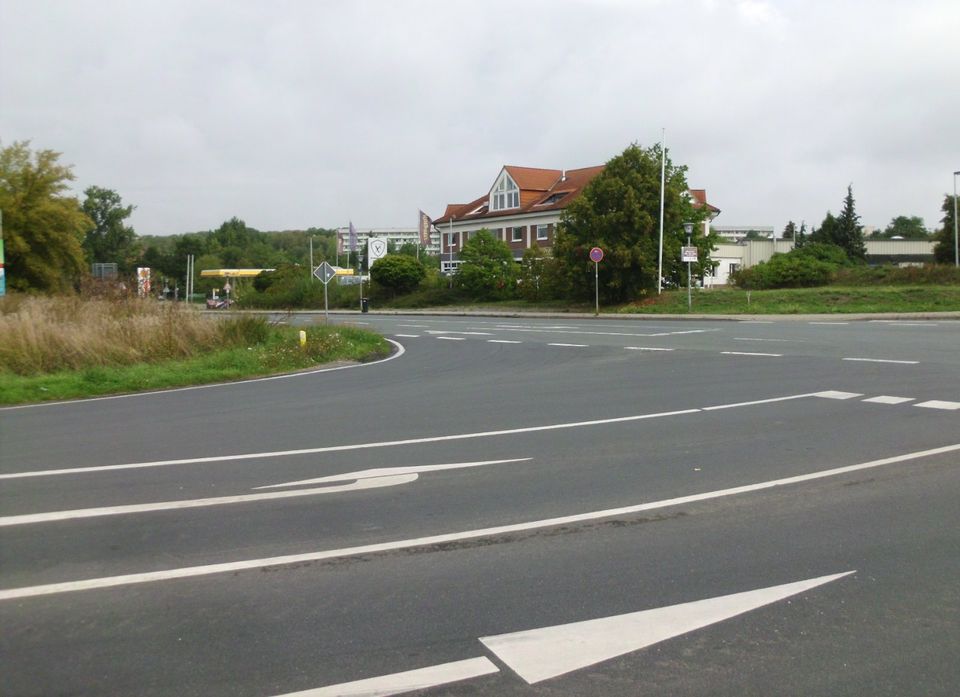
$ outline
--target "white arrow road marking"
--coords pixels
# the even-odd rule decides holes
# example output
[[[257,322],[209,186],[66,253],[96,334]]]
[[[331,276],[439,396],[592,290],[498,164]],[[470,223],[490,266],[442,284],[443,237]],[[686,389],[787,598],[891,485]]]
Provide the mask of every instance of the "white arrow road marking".
[[[909,453],[853,465],[843,466],[775,480],[771,480],[725,489],[623,507],[505,525],[352,547],[171,569],[0,590],[0,601],[62,593],[82,591],[240,571],[260,568],[358,556],[503,535],[553,527],[572,525],[703,501],[712,500],[817,480],[908,461],[960,451],[960,443],[937,448]]]
[[[394,674],[280,695],[275,697],[385,697],[411,691],[422,690],[455,682],[500,672],[497,666],[484,656]]]
[[[395,486],[415,481],[419,475],[415,473],[408,473],[359,480],[350,484],[309,489],[218,497],[210,498],[92,508],[10,516],[0,518],[0,527],[107,516],[213,506],[334,493]]]
[[[481,638],[483,644],[528,683],[533,684],[622,655],[736,616],[855,573],[849,571],[818,578],[639,612]]]
[[[255,487],[254,490],[289,487],[373,478],[448,470],[527,461],[533,458],[522,458],[443,464],[371,469],[291,482]]]

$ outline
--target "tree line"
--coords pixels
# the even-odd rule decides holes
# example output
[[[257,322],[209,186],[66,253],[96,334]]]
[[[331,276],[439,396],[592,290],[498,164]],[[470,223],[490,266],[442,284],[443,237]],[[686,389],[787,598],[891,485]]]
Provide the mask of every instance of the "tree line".
[[[460,267],[450,285],[473,300],[511,298],[584,300],[592,297],[594,264],[588,259],[591,247],[603,248],[605,256],[598,268],[601,298],[607,305],[637,300],[654,291],[660,283],[683,285],[687,276],[679,251],[686,242],[683,223],[693,223],[700,261],[692,268],[697,277],[710,272],[710,252],[720,239],[713,233],[702,234],[708,211],[695,205],[688,193],[686,166],[677,165],[656,145],[645,149],[634,143],[612,159],[564,211],[551,252],[532,246],[517,265],[508,246],[486,230],[473,234],[460,252]],[[267,232],[256,230],[235,216],[211,230],[163,236],[138,236],[128,221],[135,207],[125,203],[115,190],[98,186],[86,187],[83,200],[70,194],[69,183],[75,179],[71,166],[60,164],[60,153],[50,150],[31,151],[29,141],[0,148],[0,207],[2,211],[8,286],[17,291],[62,292],[75,288],[94,263],[116,263],[121,276],[131,276],[137,266],[150,266],[155,275],[175,283],[185,277],[188,255],[194,255],[197,268],[292,268],[276,277],[310,281],[307,266],[312,242],[314,262],[336,258],[336,231],[324,228]],[[822,223],[808,232],[805,223],[788,222],[782,236],[795,241],[795,250],[776,262],[791,269],[786,277],[811,268],[822,276],[822,263],[862,263],[866,252],[864,236],[850,184],[839,215],[828,211]],[[370,273],[378,286],[393,295],[411,292],[424,284],[440,287],[438,257],[417,256],[416,246],[408,245],[376,263]],[[943,226],[936,234],[935,260],[946,264],[954,261],[953,197],[947,195],[943,205]],[[878,237],[922,239],[928,235],[919,217],[898,216]],[[661,165],[665,172],[662,271],[660,265],[660,205]],[[280,287],[273,281],[263,281],[256,292]],[[356,254],[347,257],[344,264],[357,266]]]

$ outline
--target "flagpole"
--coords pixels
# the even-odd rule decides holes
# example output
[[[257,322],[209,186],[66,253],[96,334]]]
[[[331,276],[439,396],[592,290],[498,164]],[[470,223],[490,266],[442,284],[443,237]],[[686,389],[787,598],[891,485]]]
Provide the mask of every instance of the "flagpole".
[[[661,150],[662,161],[661,162],[661,180],[660,203],[659,234],[658,269],[658,277],[657,281],[658,295],[662,293],[663,267],[663,250],[664,216],[665,184],[665,128],[662,129]]]

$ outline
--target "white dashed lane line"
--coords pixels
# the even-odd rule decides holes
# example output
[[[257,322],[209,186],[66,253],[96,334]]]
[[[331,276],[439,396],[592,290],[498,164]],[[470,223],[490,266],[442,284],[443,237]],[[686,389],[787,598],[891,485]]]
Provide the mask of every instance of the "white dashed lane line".
[[[548,343],[547,346],[562,347],[588,347],[588,345],[581,344],[561,343]]]
[[[491,339],[486,341],[489,343],[508,344],[520,344],[524,342],[515,340],[503,340]]]
[[[914,401],[914,398],[901,397],[895,396],[882,395],[875,397],[869,398],[862,400],[863,402],[872,403],[892,405],[896,405],[912,401]]]
[[[956,410],[960,409],[960,402],[934,400],[924,402],[915,404],[914,406],[924,408],[946,410]]]
[[[671,348],[648,347],[630,346],[626,346],[625,349],[628,350],[642,351],[661,352],[670,352],[675,350]]]
[[[841,360],[851,362],[860,362],[879,363],[892,364],[915,365],[919,364],[920,361],[906,360],[879,359],[859,357],[846,357]]]
[[[420,335],[408,334],[394,334],[395,337],[404,338],[419,338]]]
[[[440,336],[439,336],[434,337],[441,340],[456,341],[464,341],[467,340],[463,337]]]
[[[750,352],[725,351],[720,353],[723,355],[746,356],[759,357],[782,357],[783,354],[770,353]]]

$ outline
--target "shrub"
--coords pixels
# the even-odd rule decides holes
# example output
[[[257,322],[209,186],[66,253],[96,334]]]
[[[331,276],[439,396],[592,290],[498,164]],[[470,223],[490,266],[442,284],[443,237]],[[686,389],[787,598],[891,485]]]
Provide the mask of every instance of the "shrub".
[[[834,280],[837,284],[853,286],[864,285],[956,285],[960,284],[960,270],[951,265],[935,264],[921,266],[899,267],[888,265],[869,267],[857,267],[841,269],[836,275]]]
[[[416,258],[401,254],[394,254],[378,259],[371,268],[370,274],[372,280],[380,286],[390,290],[395,297],[397,293],[406,293],[416,288],[426,275],[426,271],[424,267]]]
[[[842,248],[832,244],[820,243],[812,243],[783,254],[776,254],[768,261],[760,263],[753,267],[735,272],[732,280],[738,287],[746,289],[760,289],[822,286],[830,283],[837,271],[842,267],[851,263],[849,258]]]

